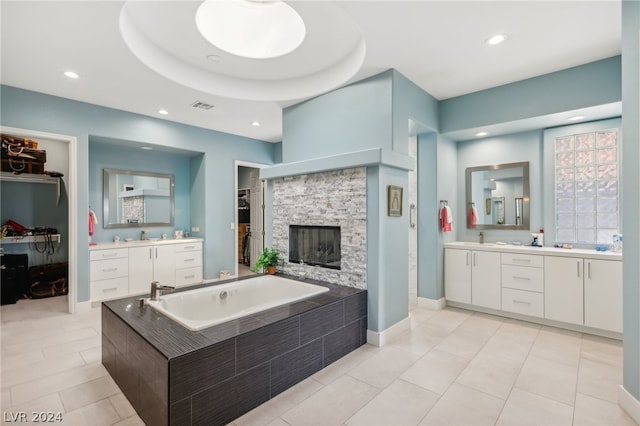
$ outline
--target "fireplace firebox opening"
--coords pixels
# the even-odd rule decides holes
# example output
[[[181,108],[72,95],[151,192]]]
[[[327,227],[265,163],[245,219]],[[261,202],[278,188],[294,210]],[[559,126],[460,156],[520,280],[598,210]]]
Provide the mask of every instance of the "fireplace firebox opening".
[[[341,270],[341,234],[339,226],[323,226],[289,225],[289,262],[294,263],[302,263],[332,269]]]

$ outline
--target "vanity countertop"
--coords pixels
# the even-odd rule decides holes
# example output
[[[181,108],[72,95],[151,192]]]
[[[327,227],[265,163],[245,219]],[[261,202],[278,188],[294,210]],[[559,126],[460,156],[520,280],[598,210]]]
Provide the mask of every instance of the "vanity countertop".
[[[140,240],[133,240],[128,242],[123,240],[119,242],[102,242],[89,246],[89,250],[98,250],[120,248],[128,248],[155,245],[178,244],[187,244],[191,243],[202,242],[203,238],[188,238],[168,239],[152,238],[154,239]]]
[[[501,244],[493,243],[482,243],[474,242],[458,241],[443,244],[445,248],[462,249],[513,253],[512,252],[541,255],[568,257],[576,257],[596,259],[622,261],[622,253],[609,251],[601,252],[594,249],[579,249],[577,248],[567,249],[551,247],[536,247],[528,245]]]

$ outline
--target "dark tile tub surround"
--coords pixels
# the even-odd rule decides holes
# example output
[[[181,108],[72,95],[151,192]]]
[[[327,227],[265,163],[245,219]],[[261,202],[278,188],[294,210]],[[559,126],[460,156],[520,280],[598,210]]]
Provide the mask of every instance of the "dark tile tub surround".
[[[147,306],[140,308],[137,297],[104,302],[102,306],[102,362],[147,425],[222,425],[230,422],[366,343],[367,313],[367,291],[309,280],[304,281],[328,287],[330,291],[302,301],[288,304],[196,332],[189,330]],[[179,289],[186,292],[201,285]]]

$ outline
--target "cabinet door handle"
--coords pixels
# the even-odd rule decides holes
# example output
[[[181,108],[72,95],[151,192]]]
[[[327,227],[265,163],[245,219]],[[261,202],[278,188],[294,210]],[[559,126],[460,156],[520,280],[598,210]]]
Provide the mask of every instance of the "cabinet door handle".
[[[155,248],[155,258],[158,259],[158,250],[159,249]]]
[[[470,263],[469,262],[469,254],[467,251],[466,256],[466,264],[468,267]]]
[[[112,253],[104,254],[103,252],[102,257],[104,258],[117,256],[118,253]]]
[[[416,228],[415,218],[414,218],[416,210],[416,205],[412,203],[410,206],[409,215],[409,222],[410,228]]]
[[[591,263],[589,262],[587,263],[588,269],[587,267],[588,271],[587,271],[588,273],[588,278],[591,279]]]
[[[186,279],[191,279],[195,278],[195,275],[193,274],[189,275],[187,275],[182,278]]]
[[[476,255],[478,254],[474,253],[473,254],[473,265],[475,268],[476,264]]]
[[[531,261],[531,259],[519,258],[514,258],[513,261],[516,262],[525,262],[530,263]]]
[[[186,250],[185,251],[194,249],[194,246],[187,246],[182,248],[184,249],[182,250]]]
[[[195,258],[187,258],[189,259],[184,259],[185,264],[187,262],[191,262],[195,261]]]
[[[577,261],[577,277],[580,278],[580,261]]]
[[[115,291],[118,289],[115,287],[113,288],[107,288],[103,289],[103,292],[108,292]]]
[[[513,275],[513,279],[520,280],[524,280],[529,281],[532,279],[528,277],[514,276]]]
[[[112,272],[117,271],[118,268],[116,267],[112,268],[110,268],[102,269],[103,272]]]
[[[525,301],[514,299],[513,302],[515,303],[522,304],[531,305],[531,302]]]
[[[149,250],[149,259],[152,260],[153,258],[153,248],[150,247]]]

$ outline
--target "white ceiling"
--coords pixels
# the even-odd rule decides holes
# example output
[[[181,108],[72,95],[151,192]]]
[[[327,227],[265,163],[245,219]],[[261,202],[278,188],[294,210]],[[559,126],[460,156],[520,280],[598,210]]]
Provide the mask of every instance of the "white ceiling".
[[[275,142],[282,138],[282,108],[393,67],[426,91],[441,100],[567,68],[620,54],[621,44],[620,1],[432,1],[428,0],[394,1],[288,1],[305,20],[308,34],[299,49],[283,57],[258,61],[231,56],[209,44],[196,32],[194,14],[200,2],[184,1],[1,1],[1,80],[3,84],[215,130]],[[509,34],[508,42],[498,46],[488,47],[483,40],[498,32]],[[208,111],[191,107],[195,100],[215,106]],[[79,73],[80,79],[72,80],[62,76],[67,69]],[[220,62],[207,61],[208,55],[219,55]],[[157,113],[160,108],[170,111],[165,117]],[[260,127],[250,125],[259,120]]]

